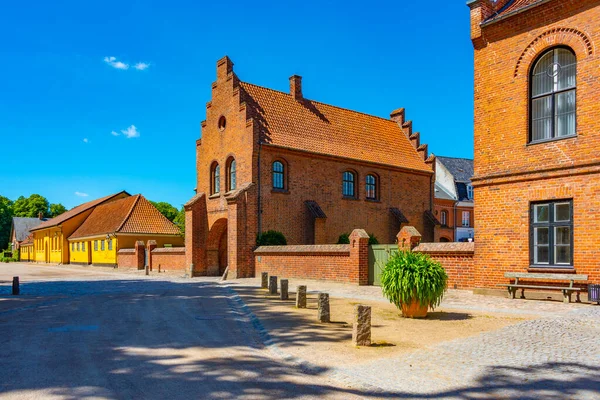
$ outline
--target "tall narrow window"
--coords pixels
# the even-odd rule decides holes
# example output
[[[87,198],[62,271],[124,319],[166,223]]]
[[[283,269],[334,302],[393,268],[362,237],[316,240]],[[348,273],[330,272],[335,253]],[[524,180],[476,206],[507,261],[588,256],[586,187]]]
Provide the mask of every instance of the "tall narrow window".
[[[356,176],[355,172],[347,171],[343,173],[343,196],[346,197],[356,197],[355,186]]]
[[[220,193],[220,168],[219,164],[215,162],[212,166],[211,169],[211,194],[216,194]]]
[[[98,240],[95,240],[94,243],[94,251],[98,251]]]
[[[105,240],[101,240],[101,251],[104,251],[105,249]]]
[[[551,266],[573,266],[573,260],[572,253],[573,237],[572,201],[559,201],[535,204],[531,205],[531,262],[534,265]]]
[[[468,186],[467,184],[467,198],[470,200],[472,200],[474,196],[473,186],[469,184]]]
[[[110,239],[108,241],[108,250],[113,250],[113,241],[114,240]]]
[[[377,200],[378,198],[378,180],[376,176],[371,174],[370,174],[366,176],[366,198],[369,200]]]
[[[569,49],[561,47],[549,50],[540,57],[536,62],[530,76],[530,91],[531,95],[530,106],[530,142],[540,141],[576,135],[576,70],[577,64],[575,54]]]
[[[237,185],[236,166],[236,161],[234,158],[230,158],[227,165],[228,170],[227,179],[227,191],[231,191],[236,189]]]
[[[442,210],[440,214],[440,222],[442,226],[447,226],[448,214],[448,212],[444,210]]]
[[[468,211],[463,211],[462,214],[462,226],[465,227],[469,227],[470,225],[470,212]]]
[[[272,165],[272,173],[273,189],[281,190],[285,190],[285,173],[284,164],[279,161],[275,161]]]

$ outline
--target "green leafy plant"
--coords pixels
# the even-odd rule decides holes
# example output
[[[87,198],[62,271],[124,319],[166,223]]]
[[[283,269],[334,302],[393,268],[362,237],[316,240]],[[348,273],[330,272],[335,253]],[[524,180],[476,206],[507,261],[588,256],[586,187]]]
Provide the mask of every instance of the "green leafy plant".
[[[448,276],[440,263],[432,259],[426,254],[404,251],[391,255],[382,273],[381,278],[382,291],[385,297],[398,308],[403,304],[410,304],[417,300],[423,306],[427,305],[433,309],[440,304],[447,286]]]
[[[287,241],[285,237],[280,231],[270,230],[257,235],[257,239],[256,242],[257,246],[270,246],[287,245]]]
[[[338,239],[337,244],[350,244],[350,234],[348,233],[344,233],[340,235]],[[370,245],[374,245],[379,244],[379,242],[377,238],[376,238],[374,234],[369,234],[369,240],[368,244]]]

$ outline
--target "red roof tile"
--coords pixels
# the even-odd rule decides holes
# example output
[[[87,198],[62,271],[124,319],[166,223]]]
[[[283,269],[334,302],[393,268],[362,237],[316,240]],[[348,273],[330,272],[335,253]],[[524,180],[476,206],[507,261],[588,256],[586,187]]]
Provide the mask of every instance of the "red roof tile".
[[[135,195],[123,199],[117,200],[98,206],[83,223],[68,239],[98,236],[110,233],[125,233],[158,234],[176,235],[180,234],[179,229],[170,221],[159,212],[150,202],[140,195]]]
[[[125,191],[121,192],[104,197],[85,203],[75,207],[56,217],[48,220],[44,222],[29,231],[35,231],[52,227],[59,225],[71,218],[75,217],[79,214],[97,206],[113,199],[120,195],[131,196]]]
[[[352,159],[361,160],[421,171],[432,172],[431,167],[426,164],[397,123],[390,120],[322,103],[306,99],[298,101],[290,94],[258,86],[240,81],[241,88],[249,98],[246,102],[249,107],[253,107],[258,116],[258,122],[262,127],[263,142],[271,145]]]

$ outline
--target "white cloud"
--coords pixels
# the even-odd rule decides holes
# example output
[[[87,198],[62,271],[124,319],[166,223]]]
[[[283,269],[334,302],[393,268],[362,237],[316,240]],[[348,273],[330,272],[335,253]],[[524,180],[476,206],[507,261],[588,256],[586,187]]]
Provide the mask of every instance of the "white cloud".
[[[87,197],[90,196],[86,193],[76,191],[74,194],[79,197]]]
[[[129,64],[124,63],[115,59],[117,58],[112,56],[110,57],[104,57],[104,62],[113,67],[117,69],[126,70],[129,68]]]
[[[89,142],[88,138],[84,138],[83,141],[85,143],[89,143]]]
[[[111,135],[115,136],[119,136],[123,135],[125,137],[129,139],[133,138],[137,138],[140,137],[140,133],[136,127],[135,125],[130,125],[129,127],[123,130],[120,130],[120,133],[115,131],[111,131]]]
[[[137,70],[142,70],[142,71],[150,67],[150,63],[139,62],[135,64],[134,67]]]

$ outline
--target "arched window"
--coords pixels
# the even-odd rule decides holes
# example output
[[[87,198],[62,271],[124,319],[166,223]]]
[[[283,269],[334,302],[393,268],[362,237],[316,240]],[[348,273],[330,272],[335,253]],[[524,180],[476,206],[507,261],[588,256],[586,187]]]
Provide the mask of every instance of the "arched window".
[[[442,226],[447,226],[448,214],[448,212],[444,210],[442,210],[440,214],[440,222]]]
[[[378,180],[376,176],[372,174],[370,174],[366,176],[366,198],[369,200],[377,200],[378,198]]]
[[[211,171],[211,194],[215,194],[220,193],[220,168],[219,164],[215,162],[212,166]]]
[[[285,169],[284,164],[280,161],[275,161],[272,165],[272,183],[273,189],[280,190],[285,190]]]
[[[228,164],[227,169],[228,167],[227,176],[227,191],[231,191],[236,189],[237,185],[236,166],[236,160],[232,157],[228,160]]]
[[[530,142],[535,142],[576,135],[576,68],[577,64],[575,55],[570,49],[559,47],[547,51],[536,61],[531,71],[530,82]]]
[[[355,185],[356,179],[356,175],[354,172],[350,171],[345,171],[343,174],[343,196],[346,197],[356,197]]]

